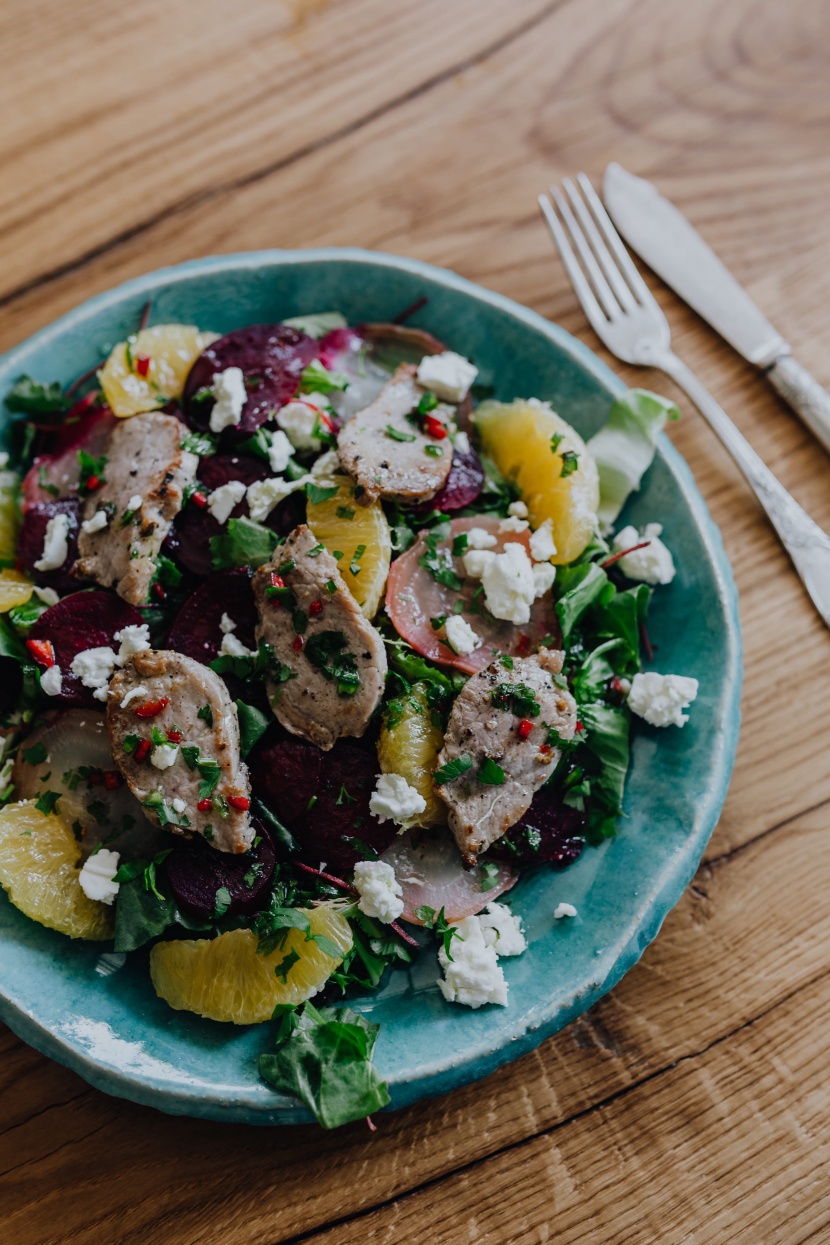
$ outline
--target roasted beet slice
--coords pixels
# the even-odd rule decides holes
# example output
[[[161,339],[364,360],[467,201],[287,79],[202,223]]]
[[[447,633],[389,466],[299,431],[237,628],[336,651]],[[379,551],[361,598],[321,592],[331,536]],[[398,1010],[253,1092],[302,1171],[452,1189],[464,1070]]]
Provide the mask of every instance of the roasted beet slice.
[[[94,700],[91,690],[83,686],[70,669],[74,657],[86,649],[109,646],[118,649],[115,634],[128,626],[140,625],[143,620],[140,612],[113,593],[94,589],[75,593],[62,599],[44,612],[32,627],[29,638],[33,640],[47,640],[52,643],[56,662],[62,670],[62,689],[60,695],[49,699],[55,702],[100,707],[100,701]]]
[[[275,726],[248,759],[253,789],[284,823],[291,825],[305,813],[311,800],[319,793],[324,754],[316,745],[292,735]]]
[[[379,769],[375,748],[362,746],[353,741],[339,740],[323,758],[321,777],[317,792],[317,799],[292,828],[303,858],[307,863],[318,866],[322,860],[335,872],[349,869],[366,854],[353,840],[358,840],[381,855],[394,840],[398,827],[390,820],[380,823],[369,810],[369,801]]]
[[[248,576],[243,572],[230,571],[215,573],[207,577],[185,602],[173,621],[168,635],[167,647],[208,665],[219,653],[223,637],[221,622],[224,613],[237,625],[233,635],[248,648],[255,648],[256,610]]]
[[[193,398],[199,391],[212,385],[213,374],[231,367],[241,368],[245,378],[247,398],[239,424],[225,434],[233,440],[252,434],[297,392],[303,370],[318,354],[317,343],[306,334],[284,325],[259,324],[233,331],[211,344],[194,363],[185,385],[183,405],[187,421],[194,429],[207,430],[213,400],[194,402]]]
[[[68,412],[65,420],[54,435],[49,451],[38,456],[24,479],[21,489],[21,504],[24,511],[36,503],[47,503],[67,496],[77,487],[80,477],[79,450],[84,450],[93,457],[101,456],[117,419],[107,407],[91,407],[84,399]]]
[[[253,822],[259,842],[248,852],[240,855],[217,851],[200,837],[178,843],[165,862],[166,878],[179,909],[191,919],[202,921],[210,919],[217,912],[217,893],[224,888],[228,894],[219,896],[219,903],[230,901],[224,915],[250,914],[265,904],[276,862],[275,848],[268,830],[260,820],[254,818]]]
[[[476,451],[472,449],[465,451],[454,450],[450,473],[444,485],[432,499],[417,508],[417,513],[427,514],[434,510],[446,512],[456,511],[473,504],[481,493],[485,477],[483,465]]]
[[[73,592],[79,584],[69,573],[77,557],[77,542],[81,518],[81,500],[76,497],[67,497],[57,500],[52,499],[28,505],[23,516],[18,538],[18,557],[22,566],[38,585],[52,588],[58,592]],[[62,566],[56,570],[45,572],[36,570],[34,564],[42,558],[46,530],[49,520],[61,513],[69,515],[68,548],[67,557]]]
[[[534,797],[530,807],[521,819],[488,850],[487,857],[520,863],[548,863],[561,869],[574,862],[580,855],[585,845],[586,814],[563,804],[561,790],[547,786],[541,788]]]

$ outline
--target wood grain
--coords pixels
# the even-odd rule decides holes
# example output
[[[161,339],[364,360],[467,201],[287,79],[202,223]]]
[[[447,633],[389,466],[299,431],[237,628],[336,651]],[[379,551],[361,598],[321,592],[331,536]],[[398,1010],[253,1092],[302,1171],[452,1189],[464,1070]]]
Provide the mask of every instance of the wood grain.
[[[610,158],[652,179],[683,207],[824,384],[830,385],[824,308],[830,287],[830,93],[830,11],[823,0],[796,0],[786,7],[746,0],[563,0],[559,3],[342,0],[233,6],[138,2],[127,10],[101,0],[66,9],[54,0],[12,1],[0,16],[0,99],[15,125],[0,133],[0,225],[6,245],[0,279],[0,347],[5,348],[91,294],[147,269],[200,254],[272,246],[355,244],[402,252],[447,265],[540,310],[596,347],[536,215],[534,196],[549,181],[581,167],[597,179]],[[672,432],[720,525],[740,590],[747,662],[741,746],[725,812],[697,878],[638,967],[581,1022],[486,1082],[379,1120],[379,1133],[229,1128],[170,1118],[106,1098],[4,1033],[0,1039],[0,1200],[5,1236],[16,1244],[117,1241],[157,1245],[311,1241],[644,1242],[776,1244],[828,1240],[827,1016],[830,1009],[830,765],[827,760],[828,637],[723,450],[685,402],[683,420]],[[678,348],[797,498],[830,529],[830,461],[759,378],[656,281]],[[660,377],[614,365],[627,381],[667,389]]]

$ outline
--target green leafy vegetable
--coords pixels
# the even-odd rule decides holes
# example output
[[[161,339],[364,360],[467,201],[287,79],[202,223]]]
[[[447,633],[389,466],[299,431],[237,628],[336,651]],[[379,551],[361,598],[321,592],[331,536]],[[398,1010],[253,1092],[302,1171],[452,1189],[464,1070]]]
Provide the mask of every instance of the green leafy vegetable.
[[[498,684],[491,694],[491,702],[494,707],[511,712],[521,718],[534,718],[540,715],[540,706],[533,688],[523,683],[511,684],[506,682]]]
[[[335,329],[347,327],[348,322],[340,312],[334,311],[298,316],[283,320],[281,323],[302,332],[315,339],[319,339]]]
[[[437,914],[432,907],[425,905],[415,909],[415,916],[424,923],[425,927],[432,929],[438,938],[442,940],[445,953],[449,959],[454,960],[451,951],[451,945],[453,937],[458,937],[463,941],[456,925],[452,925],[447,921],[444,907]]]
[[[317,631],[307,640],[304,651],[307,658],[324,676],[328,680],[336,683],[338,695],[345,698],[354,695],[360,686],[360,679],[354,655],[346,649],[346,638],[343,632],[334,630]]]
[[[63,412],[69,408],[70,402],[64,395],[59,382],[44,383],[36,381],[27,375],[22,375],[5,397],[5,404],[10,410],[30,415],[47,415]]]
[[[505,781],[505,774],[502,768],[491,758],[487,757],[479,769],[477,779],[480,783],[488,785],[502,785]]]
[[[28,748],[22,746],[21,751],[22,755],[27,764],[34,766],[40,764],[48,759],[48,753],[45,746],[42,742],[38,742]]]
[[[407,433],[401,430],[397,429],[391,424],[387,424],[385,430],[385,435],[389,438],[397,442],[413,442],[417,439],[416,435]]]
[[[217,439],[207,433],[190,431],[185,433],[180,442],[180,448],[202,457],[215,454],[217,449]]]
[[[49,790],[40,794],[35,803],[35,807],[44,814],[51,814],[56,812],[61,793]]]
[[[606,424],[588,443],[588,447],[598,466],[600,478],[600,500],[599,517],[601,526],[606,529],[614,523],[630,493],[638,489],[643,476],[653,459],[658,436],[668,419],[679,419],[679,410],[673,402],[646,390],[632,389],[619,396],[612,405]]]
[[[302,372],[301,379],[301,387],[304,391],[325,394],[334,391],[344,390],[348,387],[349,381],[348,377],[338,373],[330,371],[317,359],[311,361]]]
[[[472,757],[467,754],[463,754],[433,772],[433,782],[437,785],[442,785],[457,778],[471,769],[473,764]]]
[[[426,551],[418,559],[419,565],[428,571],[436,581],[457,591],[461,589],[462,582],[454,568],[451,552],[445,545],[438,545],[444,533],[435,530],[426,535],[425,540]]]
[[[219,570],[245,566],[255,568],[269,561],[280,540],[274,531],[246,517],[235,519],[229,519],[224,530],[218,535],[211,538],[210,542],[213,570]]]
[[[329,486],[324,486],[309,482],[305,487],[306,494],[309,501],[313,504],[320,504],[335,497],[339,491],[339,485]]]
[[[150,890],[145,886],[143,870],[130,878],[121,881],[116,902],[114,948],[115,952],[131,952],[161,934],[176,921],[176,907],[172,897],[160,898],[157,891]]]
[[[259,709],[240,700],[236,702],[240,732],[240,749],[243,759],[247,756],[255,745],[265,732],[270,724],[271,719]]]

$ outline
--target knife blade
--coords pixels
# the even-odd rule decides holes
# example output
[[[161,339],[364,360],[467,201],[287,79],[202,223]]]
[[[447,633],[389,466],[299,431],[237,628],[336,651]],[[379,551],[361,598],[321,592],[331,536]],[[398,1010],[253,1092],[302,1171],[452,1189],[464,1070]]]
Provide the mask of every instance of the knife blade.
[[[603,183],[603,198],[616,227],[628,244],[643,258],[650,268],[747,360],[765,372],[775,387],[830,453],[830,394],[792,357],[789,344],[771,324],[711,248],[678,209],[648,181],[630,173],[615,162],[606,168]]]

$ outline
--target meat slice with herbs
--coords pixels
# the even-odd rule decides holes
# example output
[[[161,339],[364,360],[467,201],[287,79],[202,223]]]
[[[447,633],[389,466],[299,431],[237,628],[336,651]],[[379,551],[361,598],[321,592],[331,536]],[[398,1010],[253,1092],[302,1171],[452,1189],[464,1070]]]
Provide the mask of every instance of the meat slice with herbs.
[[[106,444],[104,457],[94,465],[100,469],[82,478],[82,490],[87,493],[82,517],[89,528],[80,530],[75,574],[111,588],[133,605],[146,602],[162,544],[182,506],[186,486],[194,481],[199,461],[196,455],[181,448],[183,425],[175,418],[155,411],[117,422]],[[100,513],[106,516],[106,522],[95,517]]]
[[[253,577],[253,589],[260,620],[256,637],[270,645],[274,656],[271,671],[266,677],[269,702],[277,719],[286,729],[328,751],[340,736],[362,737],[382,696],[387,668],[384,644],[378,632],[365,618],[339,572],[337,563],[306,525],[298,526],[277,551],[274,561],[259,568]]]
[[[254,835],[250,817],[250,788],[247,768],[241,760],[237,711],[222,680],[209,667],[172,650],[149,650],[135,654],[111,679],[106,719],[115,762],[149,819],[177,834],[199,834],[220,851],[239,853],[249,849]]]
[[[452,464],[452,445],[447,435],[446,421],[437,410],[431,410],[429,398],[415,381],[416,367],[402,363],[371,404],[356,414],[344,425],[338,436],[338,455],[343,468],[356,481],[355,499],[365,506],[382,497],[412,503],[431,499],[446,482]]]
[[[537,791],[553,773],[561,753],[559,742],[573,738],[577,720],[576,705],[568,689],[557,681],[562,668],[563,653],[543,648],[532,657],[511,659],[507,669],[500,658],[470,678],[453,705],[434,781],[449,810],[448,820],[464,860],[468,866],[523,816]]]

